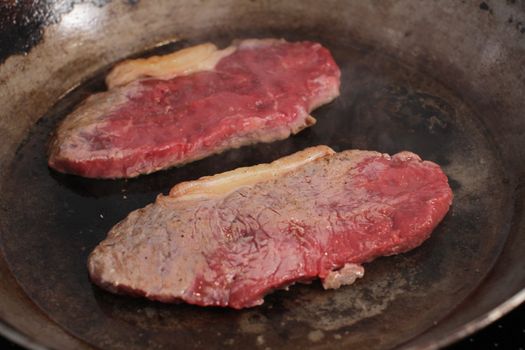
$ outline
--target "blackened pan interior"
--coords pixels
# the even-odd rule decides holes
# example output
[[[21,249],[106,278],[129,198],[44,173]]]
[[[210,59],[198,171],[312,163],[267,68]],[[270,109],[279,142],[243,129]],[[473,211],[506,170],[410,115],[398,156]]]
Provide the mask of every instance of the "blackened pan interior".
[[[225,46],[232,38],[279,36],[292,40],[318,40],[330,49],[342,70],[342,93],[337,100],[313,113],[318,124],[284,141],[241,148],[178,168],[130,180],[101,181],[60,174],[47,168],[46,149],[49,137],[59,121],[89,94],[104,89],[103,80],[106,69],[65,96],[38,122],[18,150],[2,188],[9,188],[12,217],[1,237],[6,259],[14,275],[31,299],[64,329],[95,347],[120,349],[265,348],[349,348],[388,349],[400,345],[444,319],[478,286],[495,262],[505,241],[512,208],[512,187],[495,144],[484,130],[470,101],[461,100],[456,93],[427,75],[349,37],[324,37],[309,31],[291,31],[245,32],[208,35],[208,39]],[[168,305],[109,294],[92,285],[87,276],[86,257],[111,227],[133,210],[150,203],[158,193],[165,193],[176,183],[244,166],[271,161],[311,145],[326,144],[337,150],[366,149],[392,153],[409,150],[441,165],[449,177],[456,198],[449,214],[424,245],[409,253],[380,259],[365,265],[365,277],[352,286],[325,292],[319,283],[292,286],[289,291],[278,291],[268,296],[263,306],[241,311],[198,307],[182,304]],[[180,48],[203,40],[197,38],[159,47],[158,52]]]

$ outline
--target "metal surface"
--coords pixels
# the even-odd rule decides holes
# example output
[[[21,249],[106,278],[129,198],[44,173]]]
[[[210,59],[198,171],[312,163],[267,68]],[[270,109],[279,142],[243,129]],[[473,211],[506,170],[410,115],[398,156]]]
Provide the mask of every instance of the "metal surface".
[[[523,201],[525,109],[525,36],[518,25],[525,17],[523,1],[504,4],[447,1],[421,4],[411,0],[378,2],[334,1],[330,6],[315,2],[229,1],[179,2],[167,1],[76,5],[48,28],[27,56],[10,56],[0,67],[0,130],[3,142],[0,146],[0,186],[1,190],[0,255],[0,317],[13,328],[29,337],[17,339],[33,348],[35,343],[54,348],[246,348],[360,348],[373,349],[410,348],[435,348],[467,334],[496,318],[522,300],[525,285]],[[90,284],[85,266],[87,254],[105,235],[108,229],[132,210],[142,206],[178,182],[243,166],[266,162],[314,144],[326,144],[337,150],[357,148],[393,153],[407,148],[443,166],[456,196],[452,210],[427,243],[408,254],[380,259],[365,266],[366,276],[353,286],[334,291],[323,291],[318,283],[295,286],[268,296],[263,306],[241,311],[162,304],[108,294]],[[57,122],[90,93],[104,88],[102,78],[112,62],[127,56],[167,51],[202,41],[226,44],[231,38],[281,36],[291,40],[316,39],[330,48],[342,70],[342,97],[313,113],[319,124],[285,141],[233,150],[189,165],[127,181],[97,181],[54,173],[46,167],[46,143]],[[177,37],[185,40],[146,50]]]

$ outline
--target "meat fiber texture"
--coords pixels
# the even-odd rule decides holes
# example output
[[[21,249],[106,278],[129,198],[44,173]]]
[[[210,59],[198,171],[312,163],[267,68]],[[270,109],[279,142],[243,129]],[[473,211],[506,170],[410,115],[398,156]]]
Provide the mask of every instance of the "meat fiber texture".
[[[170,55],[122,62],[105,79],[110,90],[90,96],[60,124],[50,144],[48,165],[58,171],[93,178],[129,178],[197,160],[225,150],[259,142],[270,142],[286,138],[315,123],[315,119],[309,115],[312,110],[331,101],[339,95],[340,71],[329,51],[316,42],[289,42],[273,39],[250,39],[237,42],[220,51],[212,44],[204,44],[181,50]]]
[[[139,296],[163,302],[183,301],[202,306],[219,306],[239,309],[262,304],[264,296],[273,290],[320,277],[325,288],[335,288],[352,282],[363,275],[362,264],[381,256],[402,253],[419,246],[431,233],[448,211],[453,196],[445,174],[436,163],[421,160],[415,153],[403,152],[392,156],[375,152],[354,150],[336,153],[326,146],[317,146],[280,159],[272,163],[239,169],[175,186],[167,196],[159,195],[155,203],[135,211],[111,229],[106,239],[97,246],[89,257],[88,266],[92,281],[108,291]]]

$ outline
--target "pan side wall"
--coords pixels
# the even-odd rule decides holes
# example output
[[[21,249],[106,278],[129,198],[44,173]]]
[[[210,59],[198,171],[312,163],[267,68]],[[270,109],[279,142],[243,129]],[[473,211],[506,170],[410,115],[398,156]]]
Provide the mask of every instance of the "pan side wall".
[[[523,182],[525,154],[524,140],[525,122],[525,31],[516,23],[525,23],[525,1],[510,3],[487,1],[488,10],[475,1],[458,2],[452,0],[424,3],[414,0],[373,2],[369,1],[208,1],[190,2],[162,0],[134,2],[82,2],[57,17],[57,21],[44,28],[42,39],[26,54],[7,57],[0,66],[0,153],[0,178],[6,177],[6,166],[13,161],[18,146],[38,119],[65,93],[101,68],[128,55],[176,38],[205,37],[207,32],[255,30],[268,28],[296,30],[316,28],[322,36],[348,38],[385,51],[412,66],[429,73],[471,102],[473,110],[480,110],[480,122],[491,136],[515,180]],[[510,241],[493,273],[476,294],[478,305],[474,301],[464,305],[461,311],[452,316],[447,329],[439,325],[426,334],[423,340],[458,327],[467,319],[480,317],[503,301],[522,290],[525,284],[525,271],[516,264],[525,247],[523,222],[519,219],[525,212],[522,203],[523,193],[518,191],[515,218],[512,224]],[[41,315],[39,326],[35,324],[34,314],[36,309],[20,292],[0,256],[0,278],[5,282],[0,289],[0,315],[5,321],[36,339],[44,336],[33,331],[39,327],[50,327],[45,332],[55,335],[53,343],[62,348],[74,348],[79,345]],[[10,218],[9,205],[0,197],[0,206],[4,215],[0,220],[0,229],[6,226],[1,222]],[[506,288],[490,288],[500,283]]]

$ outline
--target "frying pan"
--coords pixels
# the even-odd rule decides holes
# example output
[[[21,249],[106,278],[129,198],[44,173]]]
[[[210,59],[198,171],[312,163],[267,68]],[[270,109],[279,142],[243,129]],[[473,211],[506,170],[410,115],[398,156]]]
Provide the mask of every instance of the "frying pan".
[[[335,348],[398,349],[436,349],[477,330],[506,313],[525,299],[525,205],[525,1],[513,1],[335,1],[209,0],[193,1],[6,1],[0,5],[0,243],[0,333],[29,348],[92,349],[187,348],[331,349]],[[240,311],[177,304],[169,305],[112,295],[90,285],[85,266],[87,255],[112,226],[132,210],[141,207],[178,182],[243,166],[266,162],[314,144],[326,144],[337,150],[360,148],[392,153],[407,149],[443,166],[456,197],[452,209],[430,239],[416,250],[398,256],[382,258],[365,265],[366,276],[354,285],[335,291],[323,291],[319,283],[295,286],[268,296],[263,306]],[[331,50],[342,71],[342,92],[336,101],[314,112],[319,124],[287,140],[241,148],[188,165],[131,180],[102,181],[57,174],[46,167],[46,144],[57,123],[89,94],[104,89],[103,78],[111,65],[121,59],[161,53],[208,40],[225,46],[232,38],[283,37],[292,40],[318,40]]]

